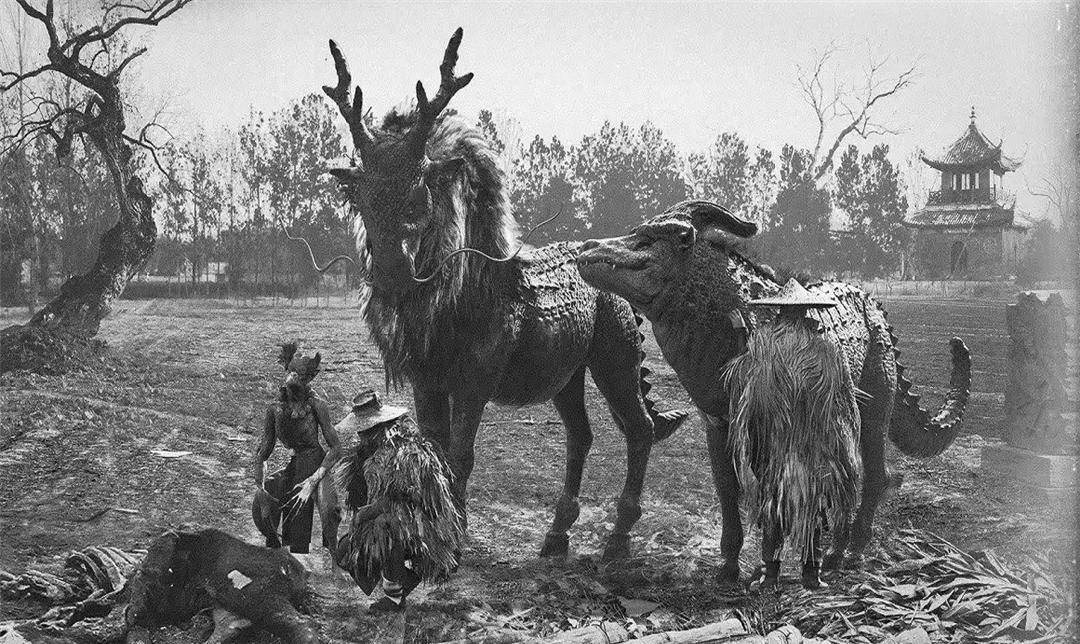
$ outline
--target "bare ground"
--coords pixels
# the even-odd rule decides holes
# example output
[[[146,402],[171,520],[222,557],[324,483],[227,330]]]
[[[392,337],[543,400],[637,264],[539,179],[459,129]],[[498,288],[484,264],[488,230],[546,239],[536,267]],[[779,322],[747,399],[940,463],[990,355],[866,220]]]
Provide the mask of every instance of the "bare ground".
[[[106,358],[90,370],[61,376],[4,375],[0,421],[0,568],[15,572],[31,567],[56,568],[67,550],[99,543],[137,549],[168,527],[185,523],[218,526],[253,542],[257,536],[250,519],[250,465],[262,408],[274,396],[279,378],[275,343],[297,337],[305,348],[322,350],[324,370],[315,383],[339,418],[344,402],[363,384],[383,386],[381,361],[361,326],[356,306],[339,300],[330,308],[256,306],[217,301],[122,301],[100,331],[111,347]],[[324,632],[339,641],[440,641],[511,628],[542,635],[602,616],[626,621],[636,598],[661,605],[648,618],[628,621],[641,632],[688,627],[724,618],[746,598],[717,582],[720,524],[699,421],[695,418],[653,451],[642,517],[635,529],[634,558],[620,566],[604,567],[595,563],[612,521],[624,470],[625,449],[594,387],[586,392],[596,437],[585,472],[581,518],[571,533],[572,556],[563,562],[536,558],[562,478],[564,452],[561,426],[552,407],[489,408],[479,435],[475,473],[470,481],[470,541],[461,570],[444,586],[422,589],[403,618],[372,617],[363,611],[369,599],[330,572],[322,555],[308,556],[323,602]],[[963,434],[943,456],[922,461],[906,458],[890,447],[890,466],[906,475],[903,489],[878,510],[877,539],[887,539],[901,526],[928,528],[965,549],[993,548],[1008,558],[1047,552],[1058,562],[1074,561],[1075,508],[1047,507],[1012,483],[987,476],[979,470],[979,449],[1000,432],[1003,399],[1005,340],[1003,302],[900,300],[888,303],[912,378],[928,392],[923,401],[936,405],[947,381],[946,338],[962,335],[973,351],[973,395]],[[650,337],[648,351],[655,396],[670,406],[690,407],[687,397]],[[756,534],[743,550],[744,571],[757,561]],[[23,616],[29,608],[9,603],[0,608],[0,619]],[[163,459],[154,450],[191,451],[189,456]],[[21,321],[10,309],[0,316],[0,326]],[[409,391],[396,391],[390,398],[409,404]]]

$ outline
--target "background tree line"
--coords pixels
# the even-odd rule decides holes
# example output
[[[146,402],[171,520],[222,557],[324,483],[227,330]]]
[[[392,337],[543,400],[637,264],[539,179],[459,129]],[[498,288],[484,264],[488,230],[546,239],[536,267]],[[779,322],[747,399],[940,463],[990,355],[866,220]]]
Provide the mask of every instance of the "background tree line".
[[[653,124],[605,123],[575,142],[537,136],[526,142],[512,136],[514,126],[484,110],[476,124],[508,160],[512,202],[523,226],[528,228],[558,212],[559,218],[534,232],[532,244],[618,235],[681,199],[702,198],[717,201],[759,224],[761,234],[749,244],[758,257],[776,268],[825,276],[883,277],[902,275],[909,231],[900,224],[909,207],[901,168],[883,142],[866,151],[849,144],[824,173],[814,152],[788,143],[778,151],[752,147],[736,132],[722,132],[706,150],[685,154]],[[285,231],[308,240],[320,261],[341,254],[354,255],[350,215],[325,167],[348,152],[331,105],[314,93],[270,114],[252,110],[240,128],[176,138],[140,162],[149,168],[155,161],[163,172],[151,172],[159,234],[155,252],[144,270],[157,283],[133,285],[128,295],[224,291],[258,294],[304,292],[321,283],[303,245],[286,238]],[[79,146],[60,164],[51,146],[42,141],[13,151],[1,159],[0,202],[0,281],[4,303],[35,301],[49,278],[83,271],[96,255],[96,241],[107,225],[113,189],[92,148]],[[337,285],[353,279],[356,268],[346,264],[335,269]],[[17,128],[19,115],[5,109],[2,128]],[[1045,242],[1054,236],[1046,232],[1030,237]],[[28,286],[20,279],[29,267]]]

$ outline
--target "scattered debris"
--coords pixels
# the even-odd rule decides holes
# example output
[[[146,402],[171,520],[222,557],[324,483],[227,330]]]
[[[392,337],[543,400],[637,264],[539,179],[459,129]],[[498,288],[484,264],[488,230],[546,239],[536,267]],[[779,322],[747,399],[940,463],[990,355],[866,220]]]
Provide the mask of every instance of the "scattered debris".
[[[178,451],[156,449],[151,450],[151,454],[163,458],[178,458],[191,455],[191,451],[182,450]]]
[[[73,520],[80,522],[89,522],[94,521],[108,512],[111,511],[129,515],[135,515],[139,514],[139,511],[135,509],[116,507],[105,507],[96,511],[84,518],[76,518]]]
[[[886,549],[871,568],[876,572],[857,572],[851,582],[814,592],[797,592],[781,598],[775,620],[793,623],[805,632],[837,641],[878,643],[891,635],[917,626],[933,634],[936,642],[993,642],[1065,637],[1076,630],[1072,608],[1076,591],[1070,580],[1051,577],[1047,561],[1033,560],[1019,569],[1008,566],[989,550],[969,554],[929,531],[902,528],[886,545]]]
[[[88,600],[91,596],[101,596],[122,589],[126,578],[139,564],[144,553],[128,552],[112,547],[91,547],[68,554],[61,576],[38,570],[30,569],[19,575],[0,570],[0,595],[6,599],[29,599],[52,605]]]

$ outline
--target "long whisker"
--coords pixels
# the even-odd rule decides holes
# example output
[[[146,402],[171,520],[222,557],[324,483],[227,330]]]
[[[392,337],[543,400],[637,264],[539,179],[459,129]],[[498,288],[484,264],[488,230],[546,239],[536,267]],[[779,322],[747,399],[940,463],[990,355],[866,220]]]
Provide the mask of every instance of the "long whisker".
[[[459,254],[473,253],[495,263],[504,263],[513,260],[521,251],[532,234],[541,227],[555,220],[561,215],[562,211],[560,209],[551,217],[539,223],[531,228],[521,240],[516,250],[509,256],[502,258],[496,258],[480,250],[472,248],[460,248],[453,251],[446,255],[436,268],[427,276],[422,278],[418,277],[414,273],[411,277],[415,283],[426,283],[431,281],[437,277],[452,258]]]
[[[347,255],[340,255],[335,257],[328,262],[325,267],[320,267],[316,259],[312,248],[307,240],[302,237],[295,237],[290,234],[287,228],[283,227],[283,231],[288,239],[302,242],[308,250],[311,261],[316,271],[323,275],[339,261],[347,261],[355,265],[357,262],[351,257]]]

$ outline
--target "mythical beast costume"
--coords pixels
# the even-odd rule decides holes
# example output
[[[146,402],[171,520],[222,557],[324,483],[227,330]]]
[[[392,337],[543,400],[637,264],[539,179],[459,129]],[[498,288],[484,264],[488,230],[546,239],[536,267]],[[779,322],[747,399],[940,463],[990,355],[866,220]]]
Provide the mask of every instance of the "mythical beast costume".
[[[861,464],[857,445],[861,426],[856,398],[857,389],[843,355],[834,344],[826,340],[817,321],[806,316],[807,308],[832,308],[838,303],[828,296],[809,293],[793,278],[775,296],[751,301],[751,305],[776,307],[779,311],[775,318],[763,323],[748,339],[746,351],[728,363],[722,374],[729,393],[729,440],[742,487],[745,491],[750,523],[760,522],[762,533],[763,583],[775,586],[779,573],[779,552],[786,536],[802,554],[804,586],[819,587],[821,521],[828,517],[830,525],[842,525],[855,505]]]

